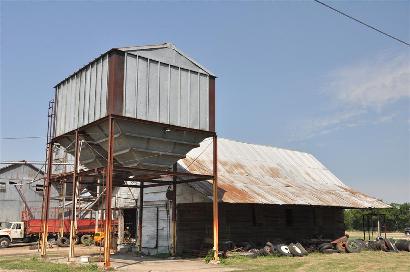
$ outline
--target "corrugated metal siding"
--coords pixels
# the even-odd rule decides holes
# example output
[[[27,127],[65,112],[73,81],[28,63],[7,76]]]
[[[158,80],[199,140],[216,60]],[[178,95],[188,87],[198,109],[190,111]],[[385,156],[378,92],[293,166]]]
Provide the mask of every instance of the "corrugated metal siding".
[[[336,207],[331,208],[327,207],[288,206],[246,204],[228,204],[224,203],[219,205],[219,239],[222,241],[231,241],[237,244],[242,242],[247,241],[263,245],[268,241],[284,242],[286,243],[305,240],[318,237],[319,234],[322,239],[330,239],[332,240],[344,235],[344,224],[343,209]],[[197,252],[202,249],[206,240],[212,241],[213,230],[212,217],[212,203],[191,203],[187,204],[178,204],[177,209],[178,218],[177,225],[177,249],[179,254]],[[289,226],[286,222],[286,210],[292,210],[293,223]]]
[[[314,157],[310,154],[278,148],[242,143],[224,139],[218,139],[218,185],[221,192],[219,196],[223,202],[234,203],[257,203],[264,204],[332,206],[356,208],[384,208],[389,206],[382,202],[352,189],[344,184]],[[195,173],[208,174],[212,173],[212,149],[210,140],[204,140],[199,147],[190,151],[185,159],[179,161],[182,166]],[[211,198],[212,196],[212,187],[210,182],[197,182],[189,185]]]
[[[125,70],[125,80],[124,87],[125,91],[123,113],[125,116],[152,121],[185,127],[205,130],[209,130],[209,75],[200,72],[187,69],[167,63],[161,61],[161,58],[167,59],[165,56],[157,55],[156,59],[152,59],[141,56],[137,52],[132,54],[126,53]],[[150,55],[155,56],[155,50]]]
[[[15,221],[21,221],[21,213],[24,208],[24,203],[19,195],[17,190],[13,184],[10,184],[10,181],[15,182],[18,184],[22,184],[20,188],[28,204],[32,210],[34,216],[39,216],[41,213],[41,209],[43,193],[35,191],[35,184],[43,185],[43,180],[41,180],[42,174],[39,174],[27,165],[19,165],[15,167],[8,167],[11,169],[4,170],[0,175],[0,182],[4,182],[6,185],[6,192],[0,192],[0,222]],[[57,193],[53,187],[51,194],[54,198]],[[37,181],[31,182],[34,178],[41,179]],[[51,206],[56,205],[53,202]]]
[[[106,116],[107,112],[108,62],[108,56],[106,55],[99,59],[72,76],[56,87],[56,136],[60,135],[92,122]]]

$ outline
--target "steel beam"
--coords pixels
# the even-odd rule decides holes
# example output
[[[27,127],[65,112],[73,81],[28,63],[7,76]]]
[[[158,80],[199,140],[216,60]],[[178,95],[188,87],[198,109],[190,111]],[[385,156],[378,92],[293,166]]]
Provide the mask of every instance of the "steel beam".
[[[218,206],[218,179],[217,158],[217,138],[216,134],[213,138],[213,227],[214,257],[214,261],[218,261],[219,259],[219,227]]]
[[[69,257],[68,255],[69,260],[73,260],[71,259],[74,258],[75,254],[74,249],[75,251],[76,235],[76,221],[77,215],[76,211],[77,207],[78,189],[78,176],[77,178],[79,159],[79,134],[78,129],[75,133],[75,147],[74,166],[74,170],[72,176],[73,181],[72,192],[72,209],[71,213],[70,230],[70,244]]]
[[[141,183],[139,197],[139,204],[138,223],[138,231],[137,244],[139,253],[142,253],[142,232],[143,214],[143,205],[144,201],[143,197],[144,189],[144,185],[142,181]]]
[[[104,251],[104,265],[105,269],[110,268],[110,259],[111,237],[112,210],[111,204],[112,198],[113,164],[114,160],[113,156],[114,146],[114,120],[110,114],[108,120],[109,124],[108,125],[108,132],[109,134],[107,164],[106,187],[106,191],[105,224],[105,228]]]
[[[44,190],[43,200],[42,223],[42,231],[43,231],[41,239],[41,255],[42,257],[46,257],[47,253],[47,247],[48,227],[49,207],[50,195],[50,191],[51,183],[50,179],[52,174],[53,146],[53,142],[48,143],[47,167],[47,176],[45,180],[44,181]]]
[[[176,241],[177,237],[176,233],[177,221],[177,196],[176,192],[177,184],[177,178],[174,174],[173,179],[173,185],[172,204],[172,256],[176,256]],[[176,172],[177,170],[177,164],[176,162],[173,166],[173,171]]]

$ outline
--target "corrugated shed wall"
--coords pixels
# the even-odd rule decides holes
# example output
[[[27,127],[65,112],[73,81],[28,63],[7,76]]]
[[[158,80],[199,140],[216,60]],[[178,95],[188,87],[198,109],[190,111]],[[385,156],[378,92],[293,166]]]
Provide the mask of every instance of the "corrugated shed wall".
[[[102,117],[106,116],[107,112],[108,61],[108,55],[105,55],[89,65],[60,84],[56,89],[56,136],[57,136],[92,122]]]
[[[334,239],[344,234],[344,220],[342,208],[328,207],[290,206],[265,205],[249,204],[230,204],[224,203],[219,205],[219,237],[220,241],[232,241],[237,244],[241,242],[253,242],[258,246],[263,247],[267,241],[300,242],[306,239],[322,237],[324,239]],[[177,216],[177,249],[178,253],[186,252],[189,253],[203,249],[203,246],[211,246],[213,232],[212,223],[212,203],[192,203],[190,204],[179,204]],[[291,223],[287,223],[286,216],[287,210],[291,210]]]
[[[174,125],[204,130],[209,130],[209,75],[172,65],[148,58],[132,54],[126,54],[125,69],[125,75],[124,115],[130,117],[169,124]]]
[[[25,197],[35,216],[41,214],[42,197],[43,193],[35,191],[35,185],[38,184],[43,185],[43,179],[32,183],[31,181],[35,178],[42,178],[41,174],[37,175],[37,172],[25,165],[20,165],[17,167],[11,169],[0,174],[0,182],[5,183],[5,191],[0,191],[0,222],[15,221],[21,221],[21,213],[24,208],[24,204],[19,195],[14,185],[9,182],[15,182],[18,184],[22,184],[21,189]],[[57,193],[53,187],[51,195],[55,197]]]

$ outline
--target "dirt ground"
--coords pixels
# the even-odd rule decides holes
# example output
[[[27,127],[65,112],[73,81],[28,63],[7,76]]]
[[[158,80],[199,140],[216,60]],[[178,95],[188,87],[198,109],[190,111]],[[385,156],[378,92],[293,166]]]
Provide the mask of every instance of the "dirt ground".
[[[326,254],[314,253],[302,258],[292,257],[275,257],[271,256],[259,257],[255,259],[243,257],[234,257],[223,260],[223,263],[218,265],[206,264],[203,260],[198,258],[188,259],[172,259],[148,257],[138,257],[132,254],[112,255],[112,268],[121,271],[133,271],[140,272],[144,271],[157,272],[173,271],[184,272],[200,272],[207,271],[214,272],[237,271],[287,271],[311,272],[340,271],[356,271],[360,272],[375,271],[385,272],[389,271],[410,271],[410,252],[404,252],[397,253],[389,252],[383,252],[365,251],[361,253],[351,254]],[[0,249],[0,261],[6,259],[14,259],[17,263],[24,259],[28,260],[33,256],[39,257],[38,250],[30,250],[28,245],[20,245],[5,249]],[[56,264],[68,264],[67,260],[68,248],[60,248],[57,247],[48,249],[48,258],[51,263]],[[103,256],[98,247],[92,247],[76,246],[76,256],[91,256],[96,261]],[[0,272],[27,272],[31,270],[7,270],[0,267]],[[99,271],[102,267],[102,263],[98,262],[98,267],[86,271]],[[73,271],[67,265],[64,271]],[[45,270],[33,269],[33,272],[43,271]]]
[[[206,264],[203,259],[198,258],[188,259],[163,259],[151,257],[137,257],[130,253],[128,254],[120,254],[112,255],[111,260],[111,265],[113,269],[123,271],[130,271],[141,272],[139,271],[161,272],[165,271],[196,272],[208,271],[213,272],[225,272],[239,270],[235,268],[218,265]],[[38,250],[30,250],[28,244],[23,244],[19,245],[15,245],[9,248],[4,249],[0,249],[0,257],[24,256],[27,257],[35,256],[39,256]],[[76,256],[91,256],[96,261],[104,259],[102,250],[98,247],[90,246],[92,247],[77,246],[75,250]],[[49,260],[58,263],[67,263],[68,259],[68,248],[64,248],[54,247],[47,250]],[[0,269],[0,272],[15,272],[19,270],[5,270]],[[102,263],[101,262],[97,264],[102,267]],[[25,270],[21,272],[26,272],[29,270]]]

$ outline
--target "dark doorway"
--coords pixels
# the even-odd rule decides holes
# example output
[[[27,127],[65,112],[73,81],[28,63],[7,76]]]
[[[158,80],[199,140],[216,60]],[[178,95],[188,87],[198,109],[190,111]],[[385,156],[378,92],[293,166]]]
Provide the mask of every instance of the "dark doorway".
[[[132,208],[128,209],[124,209],[124,229],[129,231],[130,233],[130,238],[132,238],[136,239],[137,227],[137,208]]]

